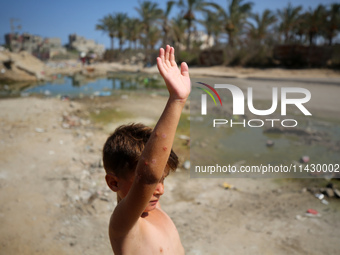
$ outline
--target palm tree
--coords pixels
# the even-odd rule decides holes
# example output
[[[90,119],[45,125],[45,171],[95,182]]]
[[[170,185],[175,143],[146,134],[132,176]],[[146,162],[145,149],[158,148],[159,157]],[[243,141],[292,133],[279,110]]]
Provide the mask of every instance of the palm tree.
[[[115,49],[114,48],[114,41],[116,26],[116,21],[112,15],[110,14],[106,16],[105,15],[103,19],[99,20],[99,22],[96,26],[96,30],[100,30],[109,35],[111,43],[111,50]]]
[[[329,45],[332,45],[332,41],[333,39],[336,35],[337,29],[339,32],[340,28],[340,4],[334,4],[336,3],[332,4],[330,9],[328,12],[329,19],[326,24],[326,28],[325,30],[326,36],[329,42]]]
[[[185,33],[187,26],[186,22],[184,21],[182,15],[179,14],[179,15],[171,20],[171,24],[172,30],[171,29],[172,34],[172,38],[173,37],[176,44],[177,44],[176,47],[178,50],[177,49],[177,54],[179,53],[181,48],[180,46],[183,45],[183,41]]]
[[[122,47],[124,43],[124,40],[126,28],[126,23],[128,19],[128,17],[126,13],[115,13],[113,17],[115,21],[116,28],[117,34],[117,36],[119,40],[119,50],[122,51]]]
[[[218,39],[219,35],[221,32],[221,16],[220,16],[214,12],[210,11],[211,10],[206,10],[204,13],[204,20],[199,20],[198,22],[204,26],[206,30],[208,36],[207,39],[207,43],[208,43],[213,35],[214,38],[214,44],[218,44]]]
[[[317,6],[315,10],[310,9],[303,15],[304,19],[303,18],[309,40],[309,45],[311,45],[315,44],[315,39],[317,35],[321,33],[323,27],[326,23],[326,19],[327,15],[326,10],[324,6],[320,4],[320,5]]]
[[[207,6],[207,3],[204,2],[204,0],[187,0],[184,4],[183,0],[180,0],[178,4],[183,8],[185,9],[185,14],[183,17],[187,22],[187,31],[188,29],[187,38],[187,47],[186,45],[187,50],[190,50],[191,31],[193,23],[193,22],[195,19],[195,17],[194,12],[199,11],[203,11],[205,6]]]
[[[141,19],[141,23],[143,27],[145,38],[145,47],[147,48],[149,44],[149,40],[147,37],[149,34],[151,25],[155,23],[161,16],[163,12],[159,7],[158,9],[158,4],[150,1],[143,1],[138,8],[135,8],[138,13],[139,14]]]
[[[218,9],[221,14],[224,18],[225,22],[224,27],[225,30],[228,35],[228,43],[232,48],[234,45],[235,38],[242,30],[244,25],[245,25],[247,17],[249,16],[252,8],[253,4],[252,2],[244,2],[244,0],[232,0],[225,11],[220,5],[214,4],[213,6]]]
[[[298,36],[299,37],[299,41],[302,45],[306,39],[306,31],[305,14],[300,14],[302,15],[299,15],[294,26],[293,27],[291,32],[290,39],[292,38],[294,34]],[[279,32],[282,32],[282,30],[280,30],[281,26],[281,23],[280,26],[278,29]],[[288,39],[289,41],[289,38]]]
[[[284,36],[284,42],[287,44],[292,36],[293,31],[296,29],[300,22],[300,11],[302,10],[302,6],[293,7],[290,2],[287,7],[282,10],[277,10],[278,15],[281,21],[280,23],[279,30]]]
[[[160,39],[161,33],[159,29],[155,26],[151,26],[147,38],[149,38],[149,41],[151,49],[154,49],[155,46]]]
[[[169,15],[175,3],[175,1],[168,1],[167,4],[165,11],[163,11],[162,18],[163,22],[162,26],[163,32],[163,43],[161,43],[165,46],[167,44],[169,32],[170,30],[169,19]]]
[[[141,29],[141,23],[139,19],[135,18],[128,18],[126,22],[126,36],[129,41],[129,48],[133,48],[131,46],[132,42],[134,44],[134,48],[137,49],[137,41],[140,37]]]
[[[266,9],[267,10],[264,10],[261,16],[258,14],[252,14],[251,16],[254,20],[256,24],[254,25],[253,23],[249,23],[249,36],[253,39],[258,40],[260,44],[262,44],[267,36],[268,32],[270,26],[276,22],[276,17],[270,10]]]

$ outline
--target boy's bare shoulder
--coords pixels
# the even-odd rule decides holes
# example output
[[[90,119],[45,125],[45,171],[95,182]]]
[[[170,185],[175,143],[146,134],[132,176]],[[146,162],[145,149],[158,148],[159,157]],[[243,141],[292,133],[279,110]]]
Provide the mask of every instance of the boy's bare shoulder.
[[[164,211],[158,208],[151,212],[145,217],[141,217],[136,223],[134,227],[130,230],[126,236],[114,239],[111,239],[112,248],[116,254],[184,254],[184,250],[182,246],[178,232],[174,224],[168,215]],[[110,231],[110,236],[114,236],[111,231],[116,231],[110,227]]]

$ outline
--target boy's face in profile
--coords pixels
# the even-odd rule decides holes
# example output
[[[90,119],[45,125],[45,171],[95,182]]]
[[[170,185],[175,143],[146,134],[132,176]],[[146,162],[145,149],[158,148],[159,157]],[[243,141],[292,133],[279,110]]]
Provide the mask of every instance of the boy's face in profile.
[[[161,196],[164,194],[164,180],[168,175],[170,170],[168,166],[167,165],[164,171],[164,175],[161,179],[157,185],[151,198],[150,199],[148,204],[144,211],[144,213],[150,212],[151,211],[155,209]],[[117,192],[119,197],[122,199],[127,195],[134,181],[135,175],[134,173],[130,173],[127,178],[120,178],[120,179],[117,185],[118,185],[118,190]]]

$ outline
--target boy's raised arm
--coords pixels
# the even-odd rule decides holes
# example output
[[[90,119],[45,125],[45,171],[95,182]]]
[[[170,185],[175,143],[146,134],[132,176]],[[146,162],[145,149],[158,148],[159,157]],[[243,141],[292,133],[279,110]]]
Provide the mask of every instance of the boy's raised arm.
[[[151,198],[158,183],[163,176],[173,143],[175,134],[181,113],[191,89],[188,67],[186,63],[181,63],[181,71],[179,70],[175,61],[174,49],[168,45],[165,50],[161,48],[157,60],[157,64],[159,71],[165,82],[169,92],[169,98],[165,108],[145,147],[136,169],[134,181],[126,197],[119,203],[114,212],[111,219],[111,224],[114,229],[119,230],[118,236],[123,236],[133,227],[145,209]]]

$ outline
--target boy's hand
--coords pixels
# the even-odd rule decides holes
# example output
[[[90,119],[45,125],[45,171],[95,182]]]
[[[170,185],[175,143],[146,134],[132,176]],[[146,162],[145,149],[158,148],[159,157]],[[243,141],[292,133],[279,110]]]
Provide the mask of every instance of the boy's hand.
[[[184,61],[181,65],[181,71],[179,70],[176,61],[175,63],[174,48],[167,45],[165,52],[163,48],[160,48],[159,55],[157,59],[157,64],[159,71],[163,78],[165,82],[170,94],[170,98],[176,100],[185,101],[190,94],[191,86],[188,68],[187,64]]]

